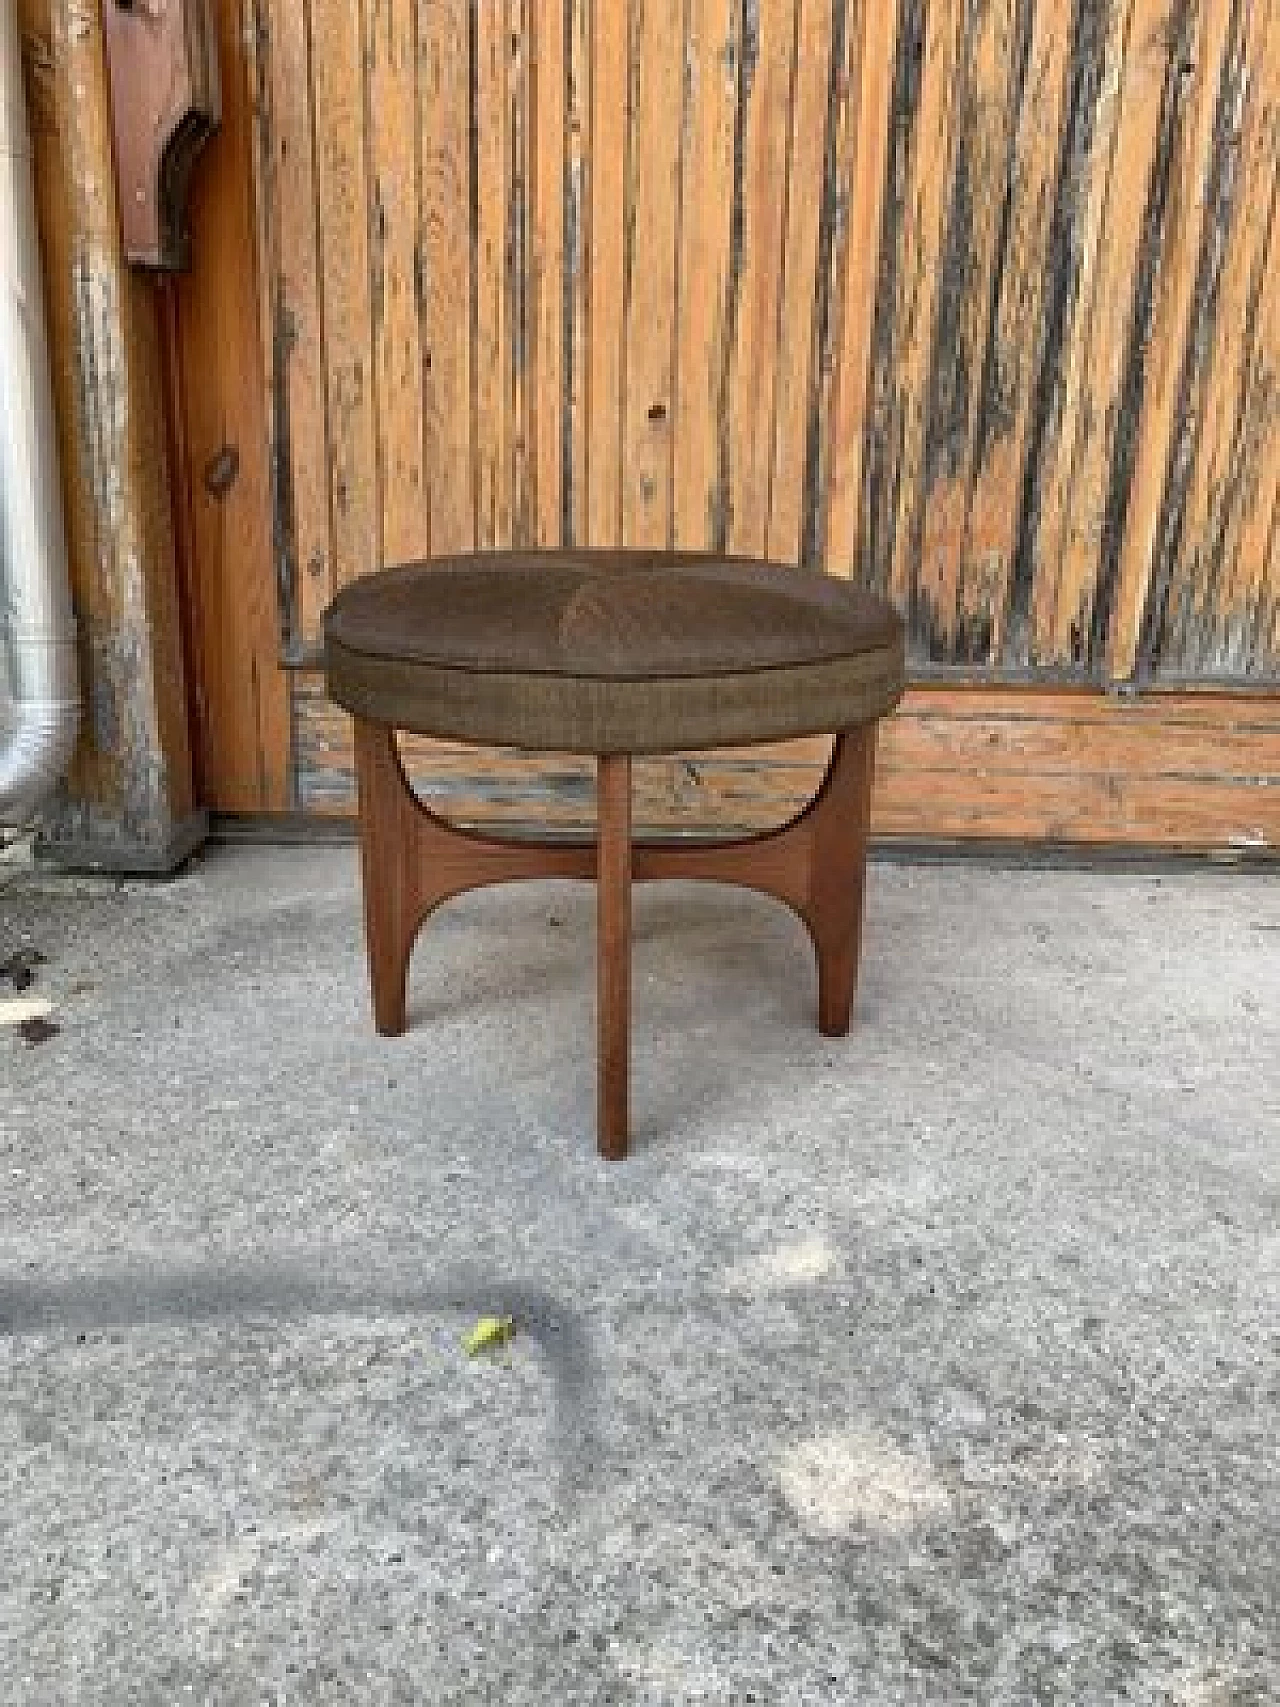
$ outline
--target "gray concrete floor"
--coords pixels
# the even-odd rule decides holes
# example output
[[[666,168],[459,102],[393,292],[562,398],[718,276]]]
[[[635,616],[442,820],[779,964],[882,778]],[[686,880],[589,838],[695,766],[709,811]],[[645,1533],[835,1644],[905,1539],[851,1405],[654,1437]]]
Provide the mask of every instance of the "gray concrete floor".
[[[410,1035],[379,1042],[368,1018],[352,850],[215,849],[180,881],[142,886],[0,870],[0,954],[35,947],[60,1034],[37,1046],[0,1032],[0,1703],[1161,1703],[1208,1707],[1280,1701],[1280,882],[1259,875],[1134,876],[878,866],[873,870],[858,1031],[833,1045],[812,1030],[813,971],[799,926],[765,902],[725,890],[655,889],[637,896],[634,1158],[609,1168],[593,1155],[592,894],[533,885],[458,901],[426,929],[413,966]],[[469,1360],[460,1338],[487,1311],[510,1311],[519,1330],[505,1352]]]

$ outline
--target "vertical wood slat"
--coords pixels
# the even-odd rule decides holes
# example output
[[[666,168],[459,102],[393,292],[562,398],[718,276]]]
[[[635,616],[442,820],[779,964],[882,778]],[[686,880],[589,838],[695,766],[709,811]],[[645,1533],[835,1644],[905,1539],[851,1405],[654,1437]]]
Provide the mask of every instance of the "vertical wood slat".
[[[799,562],[803,541],[806,435],[812,372],[813,327],[822,199],[814,187],[822,185],[825,169],[825,112],[829,96],[833,14],[829,0],[798,0],[790,104],[786,205],[781,264],[782,273],[769,482],[770,497],[766,549],[773,561]],[[874,263],[866,269],[874,276]]]
[[[1062,541],[1054,600],[1054,621],[1046,638],[1051,657],[1099,664],[1105,635],[1107,589],[1102,580],[1116,459],[1126,452],[1120,437],[1129,362],[1135,336],[1136,281],[1140,276],[1145,218],[1154,178],[1168,81],[1172,74],[1170,44],[1175,38],[1177,0],[1134,0],[1125,55],[1115,149],[1118,172],[1113,165],[1085,355],[1085,384],[1072,454],[1070,485],[1064,494]]]
[[[368,189],[362,65],[362,7],[349,0],[312,0],[312,36],[323,48],[311,55],[315,95],[316,163],[319,193],[320,273],[323,296],[331,540],[336,584],[341,585],[376,566],[381,558],[381,519],[377,493],[376,398],[372,344]]]
[[[729,376],[729,546],[745,555],[760,556],[766,548],[773,453],[773,395],[777,380],[778,334],[790,147],[790,108],[797,0],[761,0],[748,17],[755,36],[744,43],[742,74],[742,176],[736,299]],[[699,288],[695,277],[688,287]]]
[[[275,575],[286,651],[304,653],[318,642],[321,614],[335,590],[330,528],[324,324],[320,285],[320,233],[314,138],[310,0],[286,7],[258,0],[261,63],[258,153],[260,196],[259,222],[264,321],[268,322]]]
[[[626,209],[631,8],[637,0],[591,0],[590,71],[590,259],[588,389],[589,540],[603,547],[619,543],[622,535],[623,349],[626,332],[623,259]]]
[[[1014,571],[1028,458],[1032,451],[1038,380],[1044,363],[1053,359],[1046,320],[1050,309],[1050,245],[1062,128],[1071,118],[1067,91],[1072,67],[1072,38],[1052,5],[1035,4],[1015,140],[1007,226],[989,359],[992,383],[988,414],[974,447],[959,598],[962,621],[971,625],[985,614],[991,622],[990,655],[1025,661],[1028,640],[1014,610]]]
[[[474,8],[475,51],[474,72],[474,274],[473,435],[475,542],[478,549],[492,549],[512,544],[513,402],[514,369],[511,358],[511,306],[507,258],[511,216],[511,71],[508,6],[517,0],[488,0]]]
[[[283,812],[292,808],[289,683],[279,665],[282,605],[274,562],[273,518],[280,487],[272,490],[271,390],[262,380],[274,371],[282,279],[279,254],[254,249],[267,227],[255,195],[265,175],[227,169],[197,174],[191,189],[189,220],[200,236],[190,269],[163,287],[170,307],[167,376],[174,408],[170,428],[170,478],[178,524],[177,554],[184,610],[185,663],[196,712],[194,732],[198,798],[225,811]],[[270,41],[256,12],[246,34],[239,0],[220,0],[215,10],[221,63],[222,121],[214,147],[232,162],[250,160],[256,146],[269,148],[273,170],[286,168],[288,150],[270,128]],[[214,497],[202,476],[229,445],[237,446],[239,461],[234,482]],[[317,338],[304,357],[314,390],[309,426],[323,428]],[[314,482],[324,491],[323,436],[320,432]],[[226,255],[253,256],[259,266],[225,267]],[[305,211],[314,223],[314,188],[309,183]],[[285,607],[296,614],[286,639],[295,645],[297,603]],[[310,179],[309,123],[304,168]]]
[[[275,664],[296,647],[296,546],[289,564],[285,559],[282,497],[289,493],[288,482],[280,479],[275,395],[277,380],[276,342],[279,307],[280,243],[274,204],[274,142],[272,134],[271,26],[262,0],[245,0],[238,19],[244,51],[245,129],[240,132],[240,180],[250,198],[250,265],[241,264],[231,288],[248,286],[258,330],[260,399],[263,410],[263,447],[266,451],[268,504],[265,519],[269,537],[270,575],[267,582],[254,580],[259,606],[266,603],[269,586],[276,645]],[[182,376],[167,371],[172,409],[180,409],[170,428],[170,445],[176,445],[175,466],[190,460]],[[193,655],[199,647],[201,618],[197,607],[186,611],[186,647]],[[204,797],[201,770],[206,742],[204,731],[194,732],[197,794]],[[186,579],[200,575],[203,560],[193,547],[185,549]],[[279,680],[280,702],[289,717],[289,698],[287,680]],[[181,335],[180,311],[170,322],[172,332]],[[179,539],[180,576],[185,548]],[[286,415],[283,451],[288,452]],[[286,762],[290,751],[287,745],[280,758]]]
[[[421,197],[417,120],[417,29],[415,0],[366,0],[366,97],[371,244],[370,257],[376,392],[376,437],[382,561],[392,563],[427,554],[430,544],[428,498],[423,473],[423,431],[422,359],[417,291]]]
[[[816,293],[811,334],[811,372],[802,496],[800,549],[802,559],[830,567],[833,558],[828,544],[832,499],[840,507],[832,466],[843,459],[844,441],[834,423],[843,330],[842,321],[850,235],[847,214],[854,201],[854,177],[858,154],[862,33],[859,20],[867,15],[862,0],[846,0],[845,5],[833,8],[830,81],[826,92]]]
[[[856,37],[852,5],[848,7],[850,47],[842,75],[856,86],[856,121],[849,124],[849,143],[853,151],[846,178],[845,212],[838,235],[843,251],[840,269],[838,333],[834,368],[824,559],[830,572],[848,575],[856,570],[863,524],[863,479],[865,438],[870,407],[871,361],[891,125],[899,11],[898,0],[861,0]]]
[[[533,184],[531,120],[530,17],[537,0],[507,0],[508,101],[508,180],[504,278],[506,295],[507,361],[506,389],[510,532],[504,543],[525,548],[532,543],[536,497],[536,460],[533,440],[535,404],[532,364],[536,335],[530,304],[534,265],[531,241]]]
[[[730,281],[735,121],[738,100],[741,0],[687,0],[687,98],[682,119],[681,218],[678,275],[682,282],[677,325],[677,392],[675,406],[674,532],[677,545],[693,549],[724,547],[727,529],[723,442]]]
[[[1265,605],[1269,562],[1271,601],[1280,598],[1268,514],[1268,493],[1274,496],[1280,452],[1280,218],[1276,206],[1280,177],[1280,16],[1263,0],[1255,0],[1245,15],[1239,76],[1239,151],[1210,345],[1188,408],[1200,424],[1175,559],[1148,593],[1142,653],[1160,674],[1182,676],[1205,672],[1239,674],[1277,663],[1277,636],[1268,635]],[[1249,511],[1243,531],[1238,521],[1242,509]]]
[[[935,359],[926,450],[924,531],[919,570],[921,600],[929,606],[931,642],[935,654],[984,657],[990,644],[991,616],[970,582],[962,605],[962,566],[990,326],[991,281],[995,271],[1005,191],[1011,130],[1016,118],[1017,0],[989,0],[969,45],[960,103],[957,171],[942,289],[946,297]]]
[[[1109,645],[1110,672],[1113,678],[1130,679],[1136,671],[1142,615],[1156,562],[1170,460],[1176,433],[1185,358],[1190,337],[1200,263],[1209,219],[1219,95],[1231,39],[1232,7],[1202,0],[1196,12],[1188,56],[1193,84],[1179,147],[1170,167],[1171,202],[1166,221],[1146,375],[1146,390],[1124,540],[1121,549]]]
[[[1241,464],[1228,536],[1224,544],[1214,606],[1217,632],[1200,654],[1199,666],[1248,673],[1274,672],[1280,664],[1280,199],[1273,198],[1266,263],[1257,304],[1256,340],[1242,409]]]
[[[1280,492],[1277,492],[1273,508],[1266,558],[1266,573],[1270,607],[1270,620],[1268,629],[1259,628],[1260,636],[1265,636],[1267,672],[1274,676],[1280,663]]]
[[[591,0],[569,0],[566,83],[566,222],[565,243],[566,300],[564,361],[566,397],[565,452],[568,466],[564,469],[566,544],[582,544],[589,536],[589,499],[590,455],[588,405],[589,322],[591,267],[591,97],[592,71],[590,55]]]
[[[1244,353],[1225,480],[1210,511],[1217,523],[1205,584],[1194,588],[1177,613],[1183,628],[1181,656],[1170,657],[1171,673],[1247,675],[1275,669],[1280,657],[1273,617],[1280,598],[1280,568],[1275,553],[1277,508],[1280,500],[1280,213],[1274,195],[1264,262],[1251,308],[1254,318]]]
[[[1034,662],[1060,661],[1064,653],[1056,638],[1066,628],[1065,656],[1070,661],[1072,613],[1059,616],[1060,567],[1069,525],[1080,422],[1093,406],[1091,388],[1091,326],[1103,253],[1102,243],[1119,132],[1128,27],[1136,0],[1115,0],[1108,17],[1102,50],[1099,93],[1092,119],[1091,147],[1081,169],[1084,178],[1073,236],[1078,255],[1074,287],[1053,439],[1042,447],[1043,464],[1037,473],[1041,496],[1033,547],[1037,570],[1030,615],[1030,651]]]
[[[683,0],[632,0],[633,37],[629,67],[631,99],[623,263],[624,358],[622,480],[623,541],[627,545],[665,547],[670,543],[673,499],[673,431],[680,139],[683,95]]]
[[[745,555],[761,555],[766,550],[772,466],[772,437],[787,180],[789,162],[791,73],[797,0],[759,0],[750,18],[756,36],[745,43],[742,88],[742,175],[729,391],[729,548]],[[688,281],[690,289],[700,288],[696,277]],[[704,210],[691,209],[691,217],[699,217]]]
[[[916,558],[923,492],[930,368],[957,123],[956,105],[965,16],[964,0],[940,0],[926,10],[919,105],[913,125],[911,164],[908,173],[899,244],[893,363],[896,376],[897,414],[901,426],[887,583],[890,594],[900,606],[912,606],[916,589]]]
[[[467,550],[475,545],[472,384],[473,370],[471,319],[473,303],[470,228],[471,171],[469,133],[470,70],[468,0],[435,0],[418,8],[418,119],[422,168],[422,221],[418,289],[424,381],[423,457],[428,491],[431,550],[438,555]]]
[[[565,8],[562,0],[532,0],[530,12],[529,126],[531,190],[527,383],[532,455],[531,536],[538,546],[558,546],[562,538],[565,363],[564,359],[566,68]]]

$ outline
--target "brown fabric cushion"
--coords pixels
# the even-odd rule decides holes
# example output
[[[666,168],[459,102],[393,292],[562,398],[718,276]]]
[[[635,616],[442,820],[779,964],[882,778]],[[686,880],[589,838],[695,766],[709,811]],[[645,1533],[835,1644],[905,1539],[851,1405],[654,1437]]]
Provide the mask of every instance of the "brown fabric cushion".
[[[850,726],[888,710],[902,691],[902,624],[884,600],[821,573],[718,556],[635,552],[494,553],[436,560],[374,574],[343,589],[325,615],[326,667],[332,697],[359,715],[428,733],[506,744],[580,751],[665,751],[690,746],[747,742]]]

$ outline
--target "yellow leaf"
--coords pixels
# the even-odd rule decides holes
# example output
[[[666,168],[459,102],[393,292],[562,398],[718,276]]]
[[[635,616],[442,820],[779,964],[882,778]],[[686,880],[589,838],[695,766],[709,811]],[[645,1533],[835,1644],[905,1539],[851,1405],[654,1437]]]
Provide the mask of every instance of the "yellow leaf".
[[[509,1316],[482,1316],[463,1342],[468,1355],[474,1356],[484,1351],[494,1349],[508,1343],[516,1333],[514,1319]]]

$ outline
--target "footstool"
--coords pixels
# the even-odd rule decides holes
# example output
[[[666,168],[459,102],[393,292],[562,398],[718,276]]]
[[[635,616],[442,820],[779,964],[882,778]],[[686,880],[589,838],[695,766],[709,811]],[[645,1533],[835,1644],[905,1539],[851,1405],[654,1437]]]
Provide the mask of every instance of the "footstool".
[[[630,551],[505,552],[435,559],[371,574],[343,588],[324,616],[326,683],[331,697],[353,714],[365,925],[376,1026],[386,1036],[404,1032],[408,962],[421,923],[444,900],[476,887],[522,878],[595,878],[598,892],[598,1145],[607,1159],[625,1156],[629,1135],[630,885],[633,879],[707,879],[761,890],[791,906],[808,928],[818,959],[818,1026],[829,1037],[847,1033],[858,967],[876,723],[901,697],[904,675],[902,623],[888,604],[858,587],[813,571],[711,555]],[[812,803],[782,829],[736,840],[632,841],[630,762],[633,756],[759,743],[821,732],[836,736],[829,769]],[[593,842],[501,838],[453,827],[416,800],[403,771],[395,741],[398,729],[480,744],[594,755],[598,762],[597,833]]]

